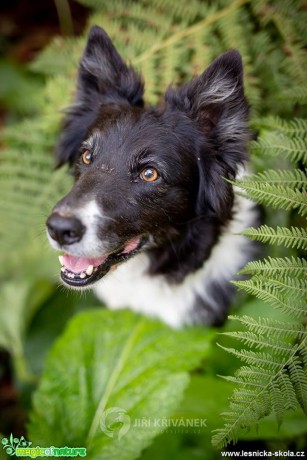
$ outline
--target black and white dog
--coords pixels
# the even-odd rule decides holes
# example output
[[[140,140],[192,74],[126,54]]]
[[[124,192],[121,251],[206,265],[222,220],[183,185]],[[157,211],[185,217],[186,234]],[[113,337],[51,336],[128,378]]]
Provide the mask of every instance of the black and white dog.
[[[174,327],[190,324],[220,324],[225,318],[234,293],[230,280],[253,257],[254,245],[244,237],[236,234],[245,228],[259,224],[259,212],[255,205],[241,196],[235,196],[233,186],[224,179],[233,179],[242,173],[246,160],[245,148],[249,137],[246,120],[248,111],[243,89],[243,72],[240,54],[234,50],[221,54],[203,74],[177,89],[168,88],[162,108],[144,107],[142,78],[133,69],[124,63],[106,33],[96,26],[91,29],[79,69],[76,101],[67,114],[63,134],[58,147],[58,164],[74,164],[75,184],[69,194],[56,205],[47,221],[49,239],[53,247],[64,252],[60,259],[62,265],[61,278],[66,285],[78,288],[94,287],[97,296],[113,309],[127,307],[161,319]]]

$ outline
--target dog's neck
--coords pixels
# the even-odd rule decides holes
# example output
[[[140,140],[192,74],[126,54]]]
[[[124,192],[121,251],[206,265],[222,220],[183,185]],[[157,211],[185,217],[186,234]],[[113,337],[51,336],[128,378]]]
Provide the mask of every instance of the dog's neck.
[[[166,244],[160,247],[152,249],[148,252],[150,261],[149,270],[149,275],[164,275],[169,282],[174,283],[180,283],[189,274],[199,269],[210,256],[212,250],[221,235],[222,229],[225,224],[218,223],[213,216],[209,221],[207,216],[197,218],[185,226],[184,231],[181,227],[179,237],[175,238],[170,237]]]

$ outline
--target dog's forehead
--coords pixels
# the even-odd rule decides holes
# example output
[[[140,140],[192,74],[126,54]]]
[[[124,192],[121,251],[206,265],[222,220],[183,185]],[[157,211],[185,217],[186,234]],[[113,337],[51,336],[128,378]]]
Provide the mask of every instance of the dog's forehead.
[[[101,105],[98,115],[90,131],[99,131],[104,134],[106,133],[115,131],[120,132],[130,131],[132,129],[140,129],[140,127],[146,128],[146,126],[151,126],[151,128],[158,124],[157,121],[159,118],[158,112],[153,109],[150,109],[132,106],[128,104],[119,104],[111,103],[113,104]]]
[[[169,144],[172,131],[163,117],[160,112],[153,110],[133,107],[124,105],[122,106],[113,104],[106,107],[102,107],[100,113],[83,142],[84,147],[90,147],[98,153],[100,152],[125,151],[132,154],[136,151],[158,147],[162,144]]]

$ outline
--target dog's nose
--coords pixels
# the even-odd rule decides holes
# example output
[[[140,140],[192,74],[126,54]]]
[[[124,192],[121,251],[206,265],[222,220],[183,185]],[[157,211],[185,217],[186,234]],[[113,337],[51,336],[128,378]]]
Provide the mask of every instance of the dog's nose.
[[[84,233],[85,229],[83,225],[80,220],[75,217],[69,217],[63,216],[57,213],[51,214],[46,223],[48,229],[49,235],[61,245],[70,245],[79,241],[80,241]]]

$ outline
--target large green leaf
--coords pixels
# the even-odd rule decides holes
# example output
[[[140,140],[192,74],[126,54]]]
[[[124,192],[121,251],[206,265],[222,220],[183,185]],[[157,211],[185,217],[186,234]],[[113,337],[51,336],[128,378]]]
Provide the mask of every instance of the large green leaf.
[[[35,314],[39,309],[42,303],[50,296],[54,286],[49,281],[43,280],[39,280],[33,284],[24,279],[19,281],[18,286],[13,282],[4,282],[0,288],[0,297],[2,301],[0,308],[0,346],[11,353],[14,360],[15,369],[19,378],[23,380],[32,380],[33,377],[27,368],[24,356],[24,341],[27,330]]]
[[[80,314],[72,319],[67,329],[54,346],[47,360],[46,369],[40,386],[34,397],[34,406],[30,420],[29,438],[35,443],[42,445],[71,446],[83,446],[87,448],[87,459],[135,459],[155,436],[164,430],[158,422],[142,428],[136,426],[136,421],[145,418],[152,421],[170,417],[178,406],[189,380],[187,371],[196,367],[202,358],[208,354],[211,339],[214,333],[203,328],[193,328],[182,331],[175,331],[157,321],[150,321],[127,311],[115,312],[100,310]],[[125,433],[130,424],[129,432]]]

